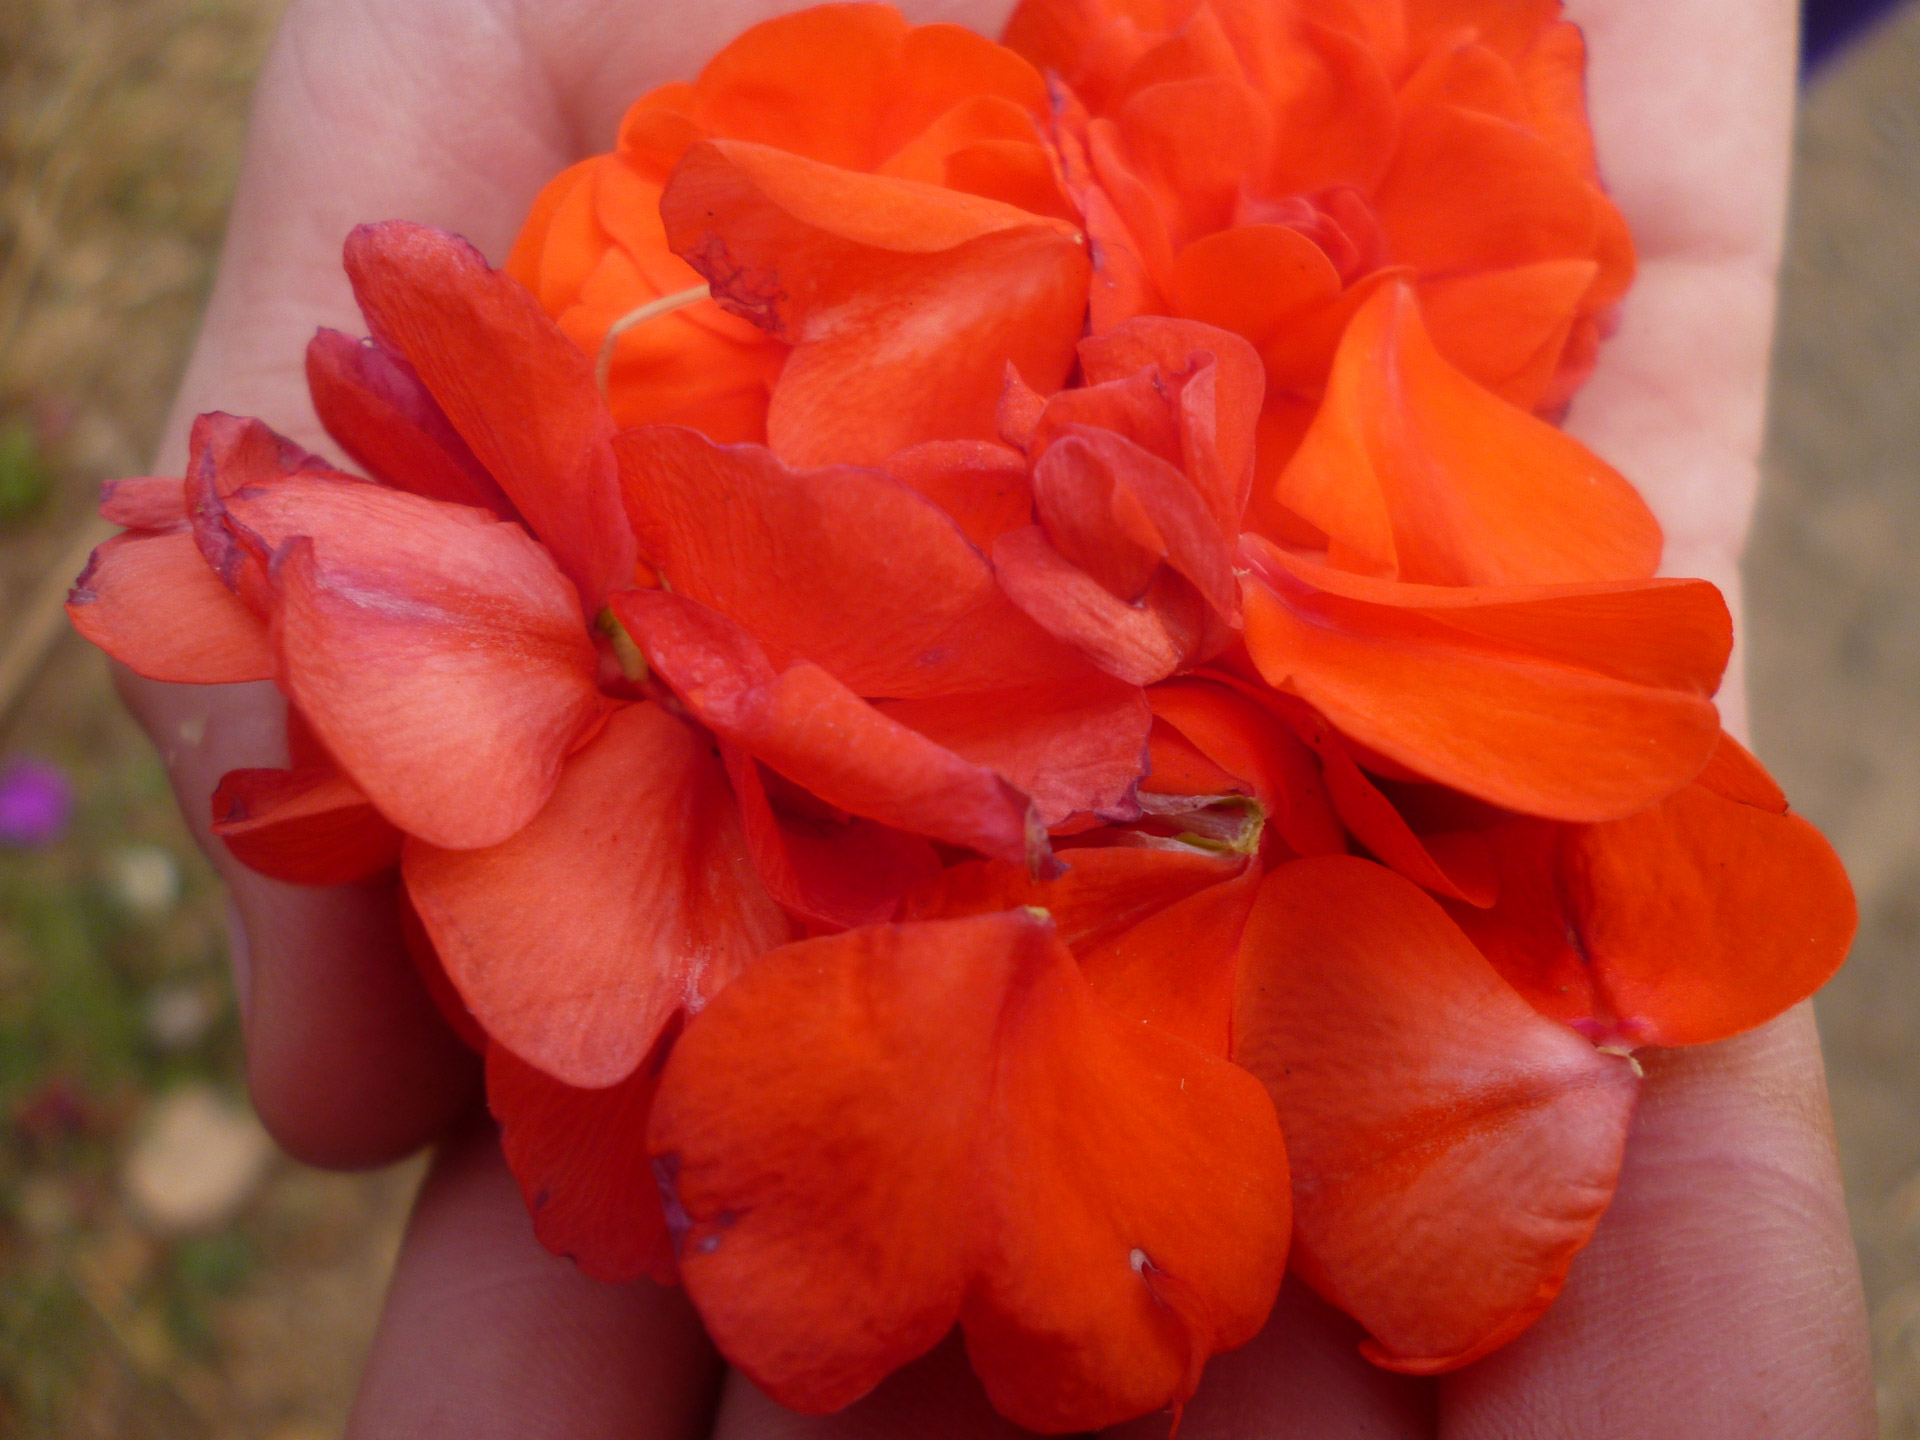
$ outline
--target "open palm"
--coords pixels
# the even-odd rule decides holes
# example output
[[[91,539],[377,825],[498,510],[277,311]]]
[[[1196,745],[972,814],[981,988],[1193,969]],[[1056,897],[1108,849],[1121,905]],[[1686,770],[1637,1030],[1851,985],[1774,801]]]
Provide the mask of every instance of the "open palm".
[[[1653,1053],[1617,1199],[1547,1318],[1502,1352],[1436,1382],[1388,1375],[1359,1358],[1357,1327],[1290,1283],[1264,1336],[1214,1363],[1181,1432],[1193,1440],[1227,1437],[1866,1437],[1874,1432],[1861,1297],[1842,1209],[1812,1012],[1804,1005],[1755,1034],[1700,1050]],[[416,1214],[353,1421],[353,1436],[981,1436],[1013,1432],[990,1411],[951,1345],[903,1372],[849,1412],[819,1420],[787,1415],[721,1366],[678,1292],[594,1285],[539,1249],[487,1126],[473,1121],[478,1069],[440,1021],[403,954],[391,888],[301,891],[244,871],[212,845],[234,891],[239,979],[256,1106],[290,1152],[321,1165],[382,1164],[452,1131]],[[608,147],[624,107],[646,87],[690,74],[735,31],[792,5],[767,0],[295,0],[261,85],[246,169],[209,317],[177,405],[161,469],[179,472],[190,417],[211,408],[258,416],[299,441],[327,450],[307,400],[301,357],[315,325],[360,328],[338,258],[355,223],[401,216],[465,234],[498,262],[541,183],[578,156]],[[1667,527],[1669,573],[1701,575],[1737,592],[1737,560],[1754,499],[1792,112],[1793,15],[1784,0],[1569,0],[1592,48],[1591,103],[1603,169],[1641,247],[1641,278],[1568,426],[1638,483]],[[208,794],[226,769],[284,763],[280,703],[267,686],[189,689],[123,678],[125,691],[167,758],[188,816],[204,830]],[[904,0],[908,16],[998,30],[1012,0]],[[1721,701],[1731,729],[1742,725],[1737,668]],[[1163,1434],[1152,1416],[1123,1431]]]

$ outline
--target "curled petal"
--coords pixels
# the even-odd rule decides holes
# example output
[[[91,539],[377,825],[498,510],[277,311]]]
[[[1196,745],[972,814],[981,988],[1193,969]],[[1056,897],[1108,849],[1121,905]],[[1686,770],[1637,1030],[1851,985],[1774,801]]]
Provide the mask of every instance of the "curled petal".
[[[794,464],[873,463],[922,440],[993,437],[995,408],[1009,361],[1044,391],[1059,387],[1071,367],[1087,301],[1088,264],[1084,239],[1069,226],[1005,204],[907,180],[853,173],[762,145],[715,140],[692,147],[660,202],[671,246],[706,276],[723,304],[795,346],[774,393],[767,426],[771,447]]]
[[[999,583],[1010,599],[1044,630],[1081,651],[1093,664],[1125,683],[1143,686],[1164,678],[1182,666],[1195,631],[1177,629],[1157,607],[1123,600],[1055,550],[1040,527],[1031,526],[1005,533],[995,542],[993,557]]]
[[[164,533],[133,532],[114,537],[96,549],[68,596],[67,615],[77,631],[107,654],[147,678],[174,683],[221,684],[272,679],[276,669],[266,626],[209,568],[191,532],[183,529]]]
[[[341,885],[363,880],[399,865],[401,833],[374,809],[360,789],[330,766],[286,770],[254,769],[232,771],[223,776],[212,799],[213,831],[239,860],[255,871],[289,883],[309,885]]]
[[[792,930],[755,875],[720,763],[692,729],[654,704],[617,710],[597,736],[569,760],[559,785],[538,817],[503,843],[480,850],[448,850],[410,841],[403,862],[408,891],[452,981],[493,1041],[557,1080],[588,1089],[616,1085],[630,1075],[677,1010],[698,1010],[760,952],[788,939]]]
[[[997,1408],[1017,1423],[1052,1431],[1090,1429],[1188,1398],[1209,1355],[1252,1338],[1277,1293],[1287,1243],[1286,1161],[1267,1097],[1243,1071],[1100,1005],[1046,919],[1019,911],[953,921],[873,928],[790,946],[765,958],[691,1025],[675,1050],[655,1105],[649,1145],[686,1221],[677,1236],[683,1280],[721,1350],[782,1404],[815,1414],[844,1406],[961,1323],[973,1363]]]
[[[1717,590],[1701,581],[1659,581],[1582,586],[1447,588],[1372,581],[1304,563],[1249,537],[1241,552],[1265,580],[1249,577],[1246,591],[1247,649],[1268,683],[1298,694],[1352,739],[1418,774],[1515,811],[1568,820],[1606,820],[1633,814],[1685,784],[1704,766],[1718,738],[1718,716],[1709,700],[1727,656],[1731,623]]]
[[[950,517],[905,483],[882,471],[848,466],[796,471],[760,446],[716,446],[695,432],[674,427],[651,427],[622,434],[617,445],[628,502],[645,552],[679,594],[739,622],[781,661],[812,660],[862,695],[907,698],[1005,688],[1087,674],[1087,664],[1018,611],[998,589],[990,566]]]
[[[227,525],[273,555],[273,635],[282,683],[332,757],[389,821],[431,843],[458,848],[493,845],[517,830],[540,809],[557,780],[563,758],[602,711],[593,682],[598,659],[580,621],[576,593],[548,556],[517,524],[372,485],[301,478],[234,494],[226,503]]]
[[[722,737],[830,805],[902,830],[1032,866],[1044,866],[1048,843],[1026,797],[991,770],[978,766],[888,717],[812,662],[799,661],[777,672],[752,637],[719,614],[673,593],[630,590],[613,596],[613,608],[655,668],[700,721]]]
[[[375,340],[406,360],[473,453],[560,562],[588,608],[596,612],[608,588],[630,583],[637,557],[622,507],[611,442],[615,427],[595,384],[591,360],[559,331],[530,292],[456,236],[397,220],[354,229],[346,245],[346,269]]]
[[[1234,1023],[1234,1058],[1261,1078],[1276,1102],[1295,1169],[1295,1264],[1309,1284],[1369,1328],[1368,1356],[1388,1368],[1421,1375],[1454,1369],[1507,1342],[1537,1319],[1561,1288],[1573,1255],[1586,1243],[1615,1190],[1638,1083],[1631,1065],[1532,1011],[1431,900],[1409,882],[1358,858],[1326,857],[1285,865],[1268,877],[1243,935]]]

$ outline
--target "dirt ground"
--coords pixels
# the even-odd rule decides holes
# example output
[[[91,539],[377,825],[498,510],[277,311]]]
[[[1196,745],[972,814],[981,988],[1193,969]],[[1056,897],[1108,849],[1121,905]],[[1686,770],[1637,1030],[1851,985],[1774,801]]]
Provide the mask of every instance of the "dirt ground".
[[[40,851],[0,851],[0,1436],[306,1440],[338,1433],[418,1169],[344,1178],[271,1161],[219,1223],[169,1230],[141,1218],[127,1198],[128,1157],[152,1142],[153,1122],[184,1095],[223,1099],[245,1125],[217,887],[186,839],[152,756],[113,702],[99,657],[72,638],[60,643],[10,720],[0,715],[0,766],[29,755],[63,768],[77,793],[65,839]],[[1763,507],[1748,563],[1754,727],[1761,755],[1846,857],[1862,900],[1862,935],[1850,964],[1819,1001],[1855,1229],[1866,1273],[1886,1437],[1920,1440],[1920,732],[1920,155],[1920,5],[1910,5],[1808,89]],[[141,467],[189,345],[232,184],[249,87],[281,0],[0,0],[0,645],[85,521],[94,481]]]

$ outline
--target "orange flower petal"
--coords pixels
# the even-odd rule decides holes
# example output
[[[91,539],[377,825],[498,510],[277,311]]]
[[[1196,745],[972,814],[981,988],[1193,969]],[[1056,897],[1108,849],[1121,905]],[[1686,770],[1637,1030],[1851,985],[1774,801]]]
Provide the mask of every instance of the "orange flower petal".
[[[222,684],[272,679],[276,669],[266,626],[210,569],[191,532],[183,529],[165,533],[132,532],[114,537],[96,548],[68,596],[66,612],[76,631],[107,654],[146,678],[173,683]]]
[[[1039,866],[1044,863],[1047,841],[1026,797],[991,770],[974,764],[881,713],[820,667],[802,660],[776,672],[755,640],[727,618],[679,595],[656,591],[627,591],[613,596],[613,607],[648,659],[703,724],[817,797],[853,814],[998,858]]]
[[[1142,691],[1096,673],[1077,683],[882,704],[882,713],[932,739],[964,759],[993,770],[1031,798],[1042,825],[1052,827],[1080,814],[1112,820],[1132,820],[1140,814],[1135,792],[1145,767],[1147,742],[1152,717]]]
[[[1856,929],[1857,911],[1842,863],[1816,829],[1797,816],[1741,803],[1696,782],[1639,815],[1605,824],[1575,827],[1515,820],[1490,832],[1503,871],[1499,902],[1490,912],[1454,915],[1511,983],[1541,1011],[1602,1042],[1632,1046],[1706,1044],[1761,1025],[1822,986],[1844,959]]]
[[[780,907],[811,925],[840,930],[891,919],[902,896],[937,877],[941,865],[933,846],[925,840],[860,817],[842,817],[774,807],[763,766],[733,745],[722,741],[721,750],[739,807],[746,842],[761,879]]]
[[[1413,290],[1395,284],[1378,290],[1351,322],[1336,359],[1325,401],[1277,486],[1276,498],[1329,535],[1333,565],[1420,583],[1444,585],[1524,585],[1649,578],[1657,567],[1662,539],[1657,522],[1630,483],[1572,438],[1481,388],[1440,357],[1426,331]]]
[[[1637,1085],[1631,1066],[1530,1010],[1426,894],[1387,870],[1356,858],[1326,857],[1285,865],[1268,877],[1245,930],[1234,1022],[1234,1058],[1262,1078],[1276,1102],[1297,1176],[1294,1254],[1301,1277],[1371,1331],[1366,1353],[1387,1368],[1421,1375],[1454,1369],[1506,1342],[1534,1321],[1558,1293],[1573,1255],[1588,1241],[1615,1188]]]
[[[844,1406],[961,1322],[973,1363],[997,1408],[1016,1422],[1052,1431],[1090,1429],[1186,1399],[1208,1355],[1252,1338],[1276,1296],[1286,1248],[1285,1158],[1270,1106],[1251,1076],[1099,1004],[1046,919],[1016,912],[955,921],[874,928],[791,946],[763,959],[690,1027],[677,1046],[656,1101],[649,1144],[682,1214],[677,1236],[683,1280],[721,1350],[781,1404],[817,1414]]]
[[[946,868],[935,880],[904,898],[898,914],[901,920],[932,920],[1030,907],[1048,910],[1064,943],[1081,957],[1166,907],[1235,876],[1244,861],[1180,845],[1160,847],[1078,846],[1057,852],[1065,871],[1049,879],[1037,879],[1024,867],[993,861],[971,861]]]
[[[558,330],[531,294],[505,273],[492,270],[478,251],[454,236],[401,221],[355,228],[346,245],[346,269],[375,339],[407,361],[464,440],[573,580],[587,609],[596,612],[607,589],[630,582],[635,561],[634,543],[622,509],[611,443],[614,427],[594,382],[592,361]]]
[[[1008,687],[1088,673],[1086,664],[1019,612],[997,588],[991,568],[953,520],[908,485],[881,471],[846,466],[794,471],[760,447],[718,447],[690,430],[651,427],[622,435],[616,444],[634,524],[646,554],[680,594],[740,622],[782,662],[800,657],[816,662],[862,695],[910,698]]]
[[[369,484],[300,477],[237,492],[225,501],[226,527],[273,556],[273,633],[281,683],[333,758],[383,815],[408,833],[454,848],[495,844],[537,813],[558,778],[562,759],[601,711],[594,680],[598,659],[581,623],[576,593],[548,555],[516,523]]]
[[[1524,410],[1539,410],[1552,394],[1601,267],[1593,260],[1564,260],[1424,281],[1419,286],[1420,305],[1434,344],[1445,360],[1504,400]]]
[[[1238,955],[1242,933],[1261,885],[1263,870],[1257,862],[1248,862],[1240,877],[1217,884],[1173,904],[1084,954],[1081,964],[1089,982],[1102,1001],[1127,1018],[1146,1022],[1223,1058],[1229,1054]]]
[[[1245,641],[1267,683],[1296,692],[1348,736],[1418,774],[1515,811],[1568,820],[1620,819],[1653,803],[1700,773],[1718,739],[1718,717],[1709,699],[1729,651],[1730,621],[1718,592],[1702,581],[1650,581],[1637,584],[1459,589],[1374,582],[1300,562],[1252,538],[1241,552],[1267,582],[1248,581]]]
[[[243,864],[258,872],[289,883],[309,885],[343,885],[366,879],[399,864],[401,833],[376,812],[361,790],[331,766],[293,769],[248,769],[226,772],[212,798],[213,832]]]
[[[503,518],[516,518],[516,511],[408,365],[373,341],[357,341],[338,331],[321,328],[306,351],[306,379],[315,410],[327,432],[355,462],[380,482],[433,499],[489,509]]]
[[[910,181],[840,170],[769,146],[708,140],[688,152],[660,204],[672,248],[705,274],[723,305],[795,345],[774,393],[767,426],[772,447],[793,464],[873,463],[922,440],[993,437],[994,412],[1009,361],[1043,391],[1058,388],[1071,367],[1087,304],[1088,263],[1084,241],[1071,227],[1004,204]]]
[[[669,1285],[678,1277],[665,1215],[645,1143],[649,1115],[665,1064],[670,1035],[626,1079],[608,1088],[588,1089],[564,1085],[497,1044],[487,1046],[486,1084],[489,1107],[501,1126],[501,1143],[509,1167],[518,1181],[538,1239],[550,1251],[571,1258],[588,1277],[617,1285],[645,1277]]]
[[[557,1080],[591,1089],[613,1085],[629,1077],[676,1009],[698,1010],[759,952],[791,938],[791,926],[759,884],[719,762],[692,729],[653,703],[621,707],[597,736],[571,758],[551,800],[533,821],[504,843],[479,850],[449,850],[409,841],[403,863],[408,890],[452,982],[492,1039]]]

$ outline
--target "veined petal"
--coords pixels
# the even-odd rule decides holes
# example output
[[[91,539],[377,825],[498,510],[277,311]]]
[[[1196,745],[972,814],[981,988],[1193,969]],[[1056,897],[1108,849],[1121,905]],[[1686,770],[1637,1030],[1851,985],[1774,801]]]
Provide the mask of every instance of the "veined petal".
[[[695,432],[674,427],[649,427],[620,435],[617,446],[627,498],[643,550],[679,594],[727,616],[749,630],[782,663],[800,658],[816,662],[861,695],[911,699],[1087,676],[1087,663],[1023,615],[996,586],[991,567],[951,518],[907,484],[880,470],[845,466],[814,470],[790,469],[768,450],[755,446],[717,447]]]
[[[381,482],[433,499],[488,509],[504,519],[516,518],[515,510],[421,382],[411,366],[373,340],[357,341],[338,331],[321,328],[307,346],[306,376],[315,411],[330,435],[356,463]]]
[[[212,797],[213,831],[248,868],[291,884],[340,885],[363,880],[399,865],[401,833],[376,811],[357,786],[330,766],[289,769],[246,769],[227,772]]]
[[[1710,695],[1726,657],[1731,624],[1717,592],[1703,582],[1653,581],[1607,585],[1452,589],[1374,581],[1303,563],[1249,536],[1241,551],[1260,577],[1246,581],[1246,637],[1249,652],[1268,684],[1297,693],[1349,737],[1428,778],[1518,812],[1576,821],[1628,816],[1680,788],[1704,767],[1720,732]]]
[[[631,1074],[676,1010],[698,1011],[759,953],[791,938],[792,929],[756,876],[719,760],[688,725],[648,702],[616,710],[598,735],[569,760],[560,783],[540,815],[504,843],[480,850],[448,850],[410,841],[403,860],[408,889],[450,977],[493,1040],[557,1080],[589,1089],[615,1085]]]
[[[881,713],[816,664],[801,660],[777,672],[753,638],[727,618],[679,595],[658,591],[626,591],[613,596],[613,608],[656,669],[703,724],[828,804],[899,829],[975,850],[981,854],[1036,866],[1045,864],[1047,839],[1026,797],[991,770],[978,766]]]
[[[1024,911],[940,923],[879,927],[791,946],[764,959],[686,1031],[656,1100],[649,1147],[687,1222],[678,1238],[683,1280],[721,1350],[782,1404],[816,1414],[844,1406],[961,1322],[974,1366],[996,1407],[1015,1422],[1054,1431],[1093,1428],[1188,1398],[1208,1355],[1252,1338],[1276,1295],[1286,1249],[1285,1161],[1278,1128],[1258,1084],[1235,1067],[1101,1006],[1046,920]]]
[[[992,438],[994,411],[1009,361],[1043,391],[1057,388],[1070,370],[1087,303],[1088,265],[1084,240],[1071,226],[1002,203],[893,177],[856,174],[762,145],[706,140],[688,152],[661,201],[671,247],[706,275],[721,303],[795,346],[772,398],[767,424],[771,447],[793,464],[878,463],[896,451],[928,439]]]
[[[1629,1046],[1707,1044],[1760,1025],[1820,988],[1844,960],[1858,921],[1853,895],[1840,861],[1817,830],[1798,816],[1739,802],[1697,782],[1638,815],[1604,824],[1571,826],[1517,819],[1490,832],[1501,875],[1499,902],[1489,911],[1452,914],[1503,974],[1536,1008],[1601,1043]]]
[[[1052,828],[1072,816],[1086,814],[1110,820],[1131,820],[1140,814],[1135,792],[1144,769],[1151,712],[1140,689],[1093,673],[1080,682],[882,704],[882,713],[938,742],[964,759],[994,770],[1032,800],[1042,825]]]
[[[272,554],[273,632],[281,682],[330,754],[384,815],[408,833],[448,847],[480,847],[504,840],[540,810],[557,779],[562,759],[602,711],[594,680],[598,659],[580,620],[577,595],[548,555],[516,524],[382,487],[304,477],[234,493],[225,503],[226,523]]]
[[[69,594],[66,610],[74,629],[107,654],[147,678],[171,683],[220,684],[272,679],[276,669],[266,626],[209,568],[190,530],[162,533],[131,532],[114,537],[96,549]]]
[[[1328,856],[1285,865],[1268,877],[1244,933],[1234,1025],[1234,1058],[1264,1080],[1279,1110],[1295,1171],[1295,1263],[1303,1279],[1369,1328],[1368,1357],[1390,1369],[1428,1375],[1459,1367],[1510,1340],[1537,1318],[1560,1290],[1573,1256],[1590,1237],[1616,1186],[1638,1082],[1629,1063],[1536,1014],[1500,977],[1433,900],[1405,880],[1363,860]]]
[[[608,588],[631,582],[636,552],[622,508],[611,442],[615,427],[594,382],[592,361],[560,332],[528,291],[460,238],[409,222],[356,227],[346,245],[346,269],[375,339],[407,361],[480,462],[560,562],[589,611],[597,611]]]

